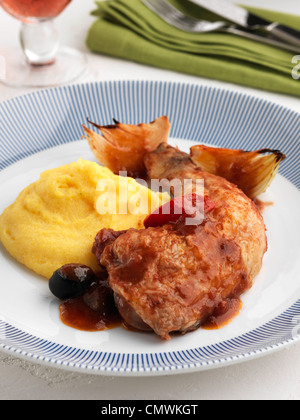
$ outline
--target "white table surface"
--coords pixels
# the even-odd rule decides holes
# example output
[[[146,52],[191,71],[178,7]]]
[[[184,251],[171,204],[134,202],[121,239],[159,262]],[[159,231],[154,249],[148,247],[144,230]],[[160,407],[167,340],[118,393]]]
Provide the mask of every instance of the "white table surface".
[[[279,352],[241,364],[209,371],[175,376],[140,378],[127,378],[105,377],[69,372],[27,362],[0,352],[0,400],[34,399],[39,400],[53,399],[84,400],[108,400],[112,399],[131,400],[161,400],[165,399],[180,400],[258,400],[262,399],[273,400],[300,400],[300,342]],[[98,80],[168,80],[220,87],[249,94],[270,100],[300,112],[300,102],[297,98],[270,93],[166,71],[113,58],[90,54],[86,49],[84,41],[89,27],[93,20],[89,13],[93,8],[94,0],[73,0],[72,5],[56,20],[63,42],[88,53],[89,73],[79,82]],[[0,46],[15,46],[18,42],[19,23],[0,9]],[[241,3],[300,15],[300,0],[238,0]],[[0,84],[0,102],[28,92],[24,90],[8,88]]]

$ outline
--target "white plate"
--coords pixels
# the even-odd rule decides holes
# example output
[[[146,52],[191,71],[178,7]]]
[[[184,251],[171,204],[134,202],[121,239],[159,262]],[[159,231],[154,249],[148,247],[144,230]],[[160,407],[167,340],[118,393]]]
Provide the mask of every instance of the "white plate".
[[[300,288],[299,279],[300,265],[299,210],[300,204],[297,129],[300,120],[299,115],[270,103],[232,93],[190,85],[144,82],[112,82],[61,88],[22,97],[0,105],[0,176],[1,212],[16,199],[18,193],[30,183],[38,179],[41,172],[81,158],[95,160],[86,141],[79,140],[82,133],[81,125],[88,117],[102,124],[110,124],[112,117],[127,123],[148,122],[161,115],[168,115],[172,124],[171,143],[188,152],[195,141],[229,147],[251,149],[268,147],[281,149],[289,158],[263,199],[274,202],[274,206],[266,208],[264,216],[268,231],[269,249],[262,269],[253,288],[243,296],[243,311],[229,325],[219,330],[199,330],[184,336],[174,337],[171,341],[163,342],[155,335],[131,332],[121,328],[97,333],[80,332],[63,325],[59,318],[58,301],[52,297],[46,281],[17,263],[0,247],[1,284],[0,305],[0,345],[3,350],[38,362],[83,372],[114,375],[155,375],[197,371],[244,361],[279,349],[300,339]]]

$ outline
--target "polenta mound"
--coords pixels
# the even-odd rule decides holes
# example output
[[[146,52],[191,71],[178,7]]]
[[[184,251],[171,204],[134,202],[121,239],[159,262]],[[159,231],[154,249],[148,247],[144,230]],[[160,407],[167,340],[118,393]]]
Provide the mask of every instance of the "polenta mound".
[[[108,192],[96,190],[100,180],[108,180],[116,185],[117,201],[122,199],[119,185],[127,181],[130,186],[126,200],[137,194],[142,198],[149,197],[157,207],[169,199],[168,195],[154,193],[145,187],[141,187],[133,178],[122,178],[113,174],[110,170],[95,163],[82,160],[54,169],[48,170],[41,174],[40,179],[23,190],[13,205],[7,208],[0,217],[0,240],[8,252],[19,262],[43,277],[50,278],[55,270],[66,264],[73,263],[83,264],[89,266],[96,271],[101,270],[92,252],[92,248],[96,234],[103,228],[110,228],[117,231],[132,228],[141,229],[146,215],[151,214],[151,208],[143,214],[99,214],[99,204],[109,202],[111,198],[100,200]]]

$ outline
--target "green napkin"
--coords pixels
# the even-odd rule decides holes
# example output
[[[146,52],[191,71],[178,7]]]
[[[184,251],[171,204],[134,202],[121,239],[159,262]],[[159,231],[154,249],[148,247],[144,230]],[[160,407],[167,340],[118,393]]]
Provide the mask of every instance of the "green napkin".
[[[97,2],[98,8],[92,14],[98,18],[92,26],[87,36],[87,46],[92,51],[179,72],[243,85],[265,90],[300,96],[300,80],[293,79],[292,70],[295,66],[292,61],[294,54],[280,49],[230,34],[218,33],[208,33],[202,34],[188,33],[177,29],[165,22],[150,10],[139,0],[109,0]],[[264,18],[290,26],[296,29],[300,29],[300,17],[259,9],[247,8],[251,11]],[[186,0],[169,0],[172,4],[185,13],[198,18],[214,21],[221,19]]]

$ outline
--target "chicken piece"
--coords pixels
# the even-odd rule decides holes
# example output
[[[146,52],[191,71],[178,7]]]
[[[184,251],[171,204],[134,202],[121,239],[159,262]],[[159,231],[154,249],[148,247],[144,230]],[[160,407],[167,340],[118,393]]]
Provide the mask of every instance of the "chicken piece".
[[[264,255],[267,250],[267,241],[265,224],[262,216],[254,202],[243,193],[240,189],[223,178],[203,171],[191,160],[190,156],[170,146],[161,144],[153,153],[146,155],[145,162],[148,171],[149,177],[153,179],[159,178],[160,179],[165,178],[171,180],[175,178],[181,180],[190,179],[195,182],[198,179],[204,179],[205,194],[215,203],[216,207],[212,215],[218,226],[218,232],[226,238],[237,243],[241,249],[244,262],[245,262],[251,282],[255,278],[261,268]]]
[[[236,296],[239,290],[245,291],[250,285],[246,268],[243,262],[240,248],[232,241],[226,240],[217,233],[215,223],[209,220],[197,228],[180,229],[171,225],[139,231],[131,230],[121,236],[110,246],[106,247],[101,258],[101,264],[105,266],[109,274],[109,283],[115,294],[121,297],[133,311],[163,339],[169,339],[172,331],[186,332],[197,328],[213,311],[225,299],[230,296]]]
[[[112,229],[102,229],[97,235],[93,246],[92,251],[95,255],[98,261],[100,262],[101,257],[105,248],[109,245],[113,243],[118,237],[127,232],[128,231],[115,231]]]
[[[267,242],[264,223],[262,217],[254,203],[239,189],[224,179],[204,172],[194,163],[189,156],[170,146],[163,144],[154,152],[147,155],[144,161],[151,179],[190,179],[194,181],[204,178],[205,186],[205,193],[216,205],[215,209],[207,215],[203,223],[197,226],[187,226],[183,223],[177,224],[167,224],[163,226],[138,231],[133,229],[121,234],[107,246],[101,249],[98,258],[109,274],[109,283],[116,296],[124,303],[147,325],[164,340],[170,339],[170,333],[177,331],[183,333],[196,329],[221,305],[227,300],[236,299],[251,286],[262,265],[263,257],[267,249]]]

